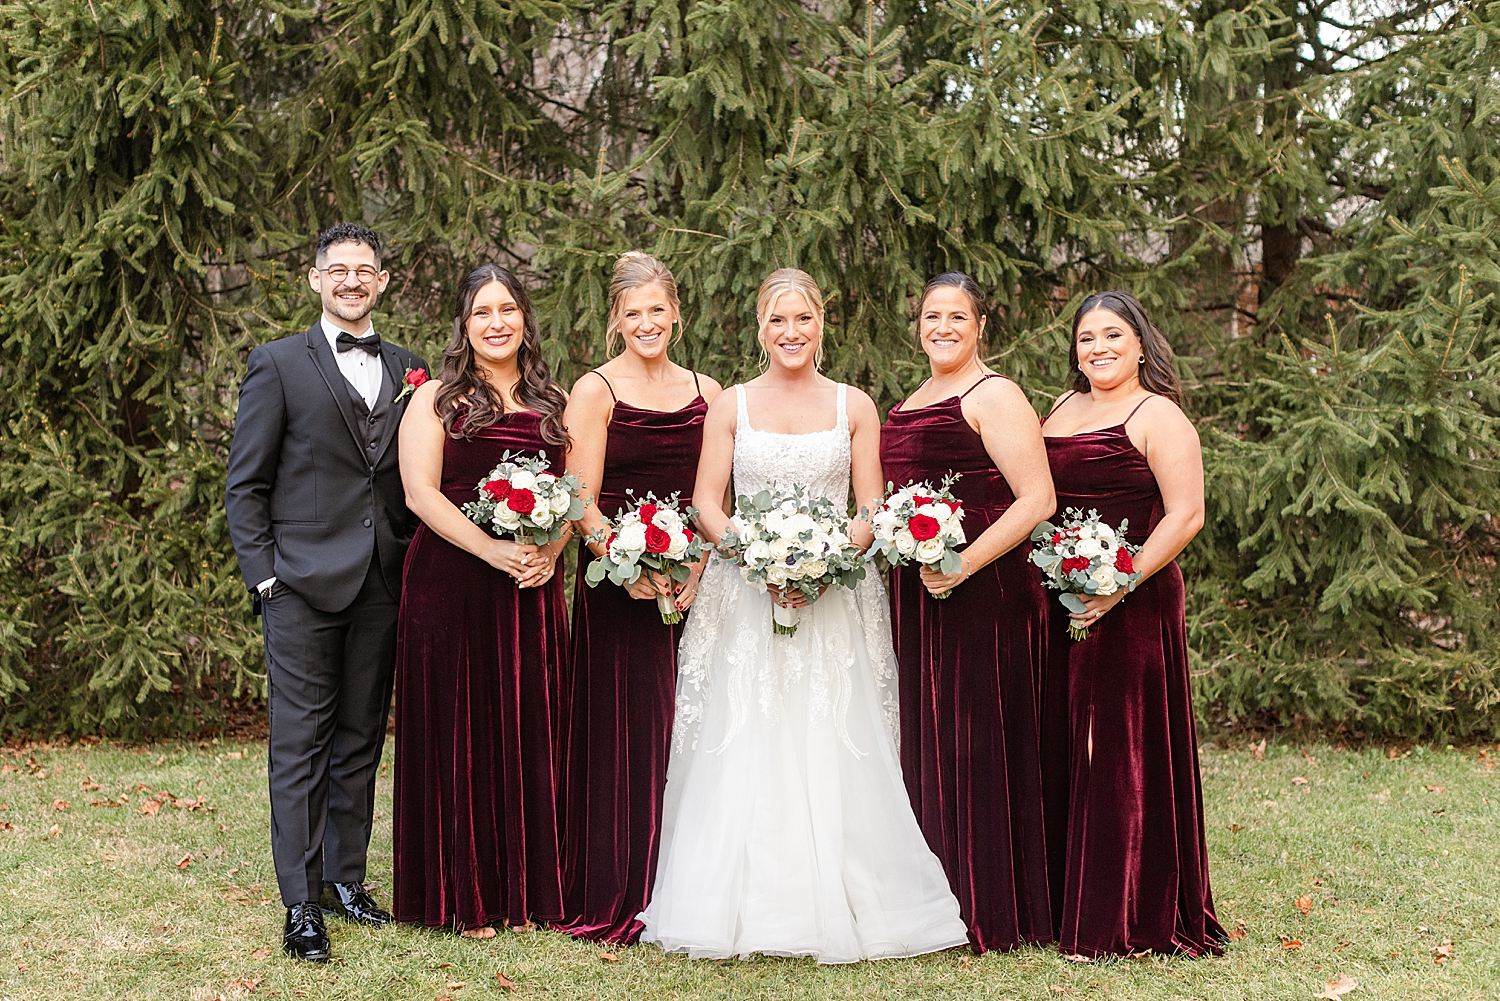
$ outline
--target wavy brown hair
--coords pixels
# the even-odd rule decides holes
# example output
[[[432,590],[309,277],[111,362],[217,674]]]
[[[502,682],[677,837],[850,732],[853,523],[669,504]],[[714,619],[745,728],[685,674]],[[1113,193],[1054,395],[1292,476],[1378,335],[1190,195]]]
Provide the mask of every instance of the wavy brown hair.
[[[466,327],[478,292],[495,281],[507,287],[523,314],[523,335],[517,358],[520,377],[513,391],[524,406],[541,414],[541,433],[544,441],[567,449],[570,442],[562,418],[567,399],[541,353],[539,329],[532,304],[522,283],[508,270],[495,264],[484,264],[468,274],[461,283],[450,342],[443,351],[442,383],[433,403],[447,433],[453,437],[467,437],[495,423],[506,413],[503,400],[476,363]],[[460,430],[454,430],[460,414],[465,414]]]
[[[1182,385],[1173,365],[1174,352],[1166,338],[1147,317],[1143,305],[1131,294],[1121,290],[1109,290],[1092,294],[1083,301],[1074,316],[1069,354],[1069,366],[1073,390],[1079,393],[1090,393],[1091,385],[1079,366],[1077,343],[1078,328],[1083,317],[1093,310],[1102,309],[1117,315],[1135,332],[1141,344],[1144,362],[1139,366],[1139,379],[1142,386],[1151,392],[1167,397],[1182,407],[1184,400]]]

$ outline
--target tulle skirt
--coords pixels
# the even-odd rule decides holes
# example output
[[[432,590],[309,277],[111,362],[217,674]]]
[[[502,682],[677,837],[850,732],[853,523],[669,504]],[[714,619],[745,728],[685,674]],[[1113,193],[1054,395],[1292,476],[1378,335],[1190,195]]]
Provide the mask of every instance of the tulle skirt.
[[[698,959],[754,955],[813,956],[822,964],[910,956],[966,944],[966,930],[945,875],[915,822],[899,768],[894,656],[884,591],[874,575],[855,590],[832,589],[811,608],[801,610],[795,636],[773,635],[771,599],[743,583],[733,565],[715,560],[706,571],[679,650],[678,700],[665,796],[660,856],[650,905],[640,916],[645,926],[641,939]]]

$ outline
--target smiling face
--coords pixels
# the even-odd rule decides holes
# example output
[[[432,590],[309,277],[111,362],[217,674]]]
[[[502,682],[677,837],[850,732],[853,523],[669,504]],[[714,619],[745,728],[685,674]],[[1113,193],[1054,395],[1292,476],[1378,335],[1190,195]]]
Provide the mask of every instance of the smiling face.
[[[778,296],[768,309],[761,331],[761,340],[771,364],[795,372],[814,363],[820,345],[823,327],[822,313],[815,311],[802,292],[788,291]]]
[[[627,350],[647,360],[654,359],[664,355],[669,345],[672,325],[680,317],[661,284],[653,283],[625,292],[620,300],[618,311],[618,331]]]
[[[977,355],[979,339],[983,331],[984,319],[978,316],[971,298],[958,287],[942,286],[932,290],[922,302],[919,317],[919,338],[922,348],[929,358],[935,372],[957,370],[971,363]]]
[[[342,321],[342,325],[357,330],[375,306],[389,281],[389,272],[381,270],[374,249],[363,243],[346,242],[329,245],[317,267],[309,269],[308,280],[311,288],[319,293],[325,314]],[[336,278],[326,273],[331,269],[347,269],[343,278]],[[359,272],[362,268],[368,277],[362,280]]]
[[[1139,370],[1143,356],[1142,343],[1137,333],[1122,317],[1103,308],[1089,311],[1078,322],[1075,338],[1079,367],[1094,389],[1112,390],[1139,378]]]
[[[522,343],[525,326],[524,313],[507,287],[499,281],[492,281],[478,290],[474,297],[472,309],[464,326],[477,363],[485,367],[503,366],[513,363]]]

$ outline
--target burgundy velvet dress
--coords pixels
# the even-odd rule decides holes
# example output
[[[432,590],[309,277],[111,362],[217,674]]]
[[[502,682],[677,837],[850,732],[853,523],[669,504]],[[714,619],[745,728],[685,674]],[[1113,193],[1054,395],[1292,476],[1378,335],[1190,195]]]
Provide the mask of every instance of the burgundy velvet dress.
[[[540,588],[521,589],[511,576],[457,547],[423,525],[418,528],[406,556],[397,639],[393,913],[399,921],[468,929],[501,922],[551,921],[563,917],[557,810],[557,773],[554,714],[567,647],[566,604],[561,572]],[[546,452],[554,471],[562,471],[563,448],[542,441],[539,414],[511,411],[471,439],[448,437],[444,446],[441,492],[457,506],[477,498],[476,485],[498,464],[504,451]]]
[[[944,866],[976,954],[1053,940],[1047,878],[1040,757],[1039,698],[1046,655],[1047,597],[1029,560],[1030,542],[1024,542],[963,581],[945,600],[934,599],[921,583],[918,566],[896,567],[891,574],[892,623],[899,670],[902,769],[911,803],[927,841]],[[961,397],[956,396],[919,409],[892,408],[880,435],[884,477],[898,487],[914,481],[940,482],[950,471],[963,474],[951,488],[965,509],[964,531],[971,543],[1014,502],[1013,492],[961,411]]]
[[[1175,561],[1149,578],[1092,626],[1086,639],[1074,642],[1066,634],[1068,615],[1053,591],[1049,606],[1051,638],[1044,720],[1049,846],[1061,951],[1090,957],[1144,951],[1188,954],[1219,953],[1224,936],[1213,909],[1203,823],[1203,806],[1189,676],[1183,577]],[[1145,457],[1131,444],[1124,423],[1102,430],[1045,439],[1061,518],[1064,508],[1095,509],[1112,527],[1129,518],[1127,540],[1141,545],[1164,513],[1162,497]]]
[[[643,927],[635,916],[645,909],[654,880],[675,701],[676,649],[681,627],[662,624],[656,602],[633,599],[625,589],[605,581],[591,589],[583,579],[594,555],[581,545],[574,603],[570,679],[571,701],[565,739],[567,793],[563,816],[566,923],[555,928],[582,937],[621,944],[635,942]],[[633,502],[625,491],[631,489],[637,502],[650,490],[661,500],[678,491],[684,508],[691,502],[707,406],[701,395],[685,408],[671,412],[652,411],[616,401],[610,419],[599,507],[608,519]]]

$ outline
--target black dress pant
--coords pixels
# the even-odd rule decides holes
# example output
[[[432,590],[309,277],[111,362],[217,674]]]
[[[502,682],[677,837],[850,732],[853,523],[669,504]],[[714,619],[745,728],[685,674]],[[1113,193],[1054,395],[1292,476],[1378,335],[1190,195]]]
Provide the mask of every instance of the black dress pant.
[[[270,738],[268,766],[273,857],[281,896],[286,905],[319,900],[325,882],[364,881],[372,821],[376,778],[392,696],[398,603],[384,583],[377,559],[373,558],[361,590],[352,604],[336,614],[317,610],[279,581],[262,603],[262,622],[268,673]]]

